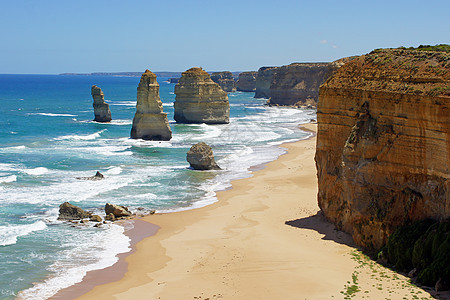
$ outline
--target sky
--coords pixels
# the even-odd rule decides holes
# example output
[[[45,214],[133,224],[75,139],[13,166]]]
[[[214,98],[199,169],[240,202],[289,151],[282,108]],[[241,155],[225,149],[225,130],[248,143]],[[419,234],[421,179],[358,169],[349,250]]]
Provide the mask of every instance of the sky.
[[[134,71],[139,72],[149,69],[153,71],[183,71],[194,66],[202,67],[208,71],[251,71],[263,66],[279,66],[297,62],[327,62],[348,56],[365,54],[377,48],[450,43],[450,0],[409,1],[399,0],[356,1],[346,0],[335,1],[247,0],[206,1],[200,0],[147,0],[143,1],[137,0],[0,0],[0,74],[43,74]]]

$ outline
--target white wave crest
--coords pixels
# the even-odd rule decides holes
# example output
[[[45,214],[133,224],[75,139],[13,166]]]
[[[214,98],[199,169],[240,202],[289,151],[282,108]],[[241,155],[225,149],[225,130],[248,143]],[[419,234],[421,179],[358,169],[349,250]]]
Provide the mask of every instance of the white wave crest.
[[[59,137],[54,139],[55,140],[93,140],[99,137],[100,137],[101,133],[102,133],[107,130],[105,129],[104,129],[100,131],[89,135],[68,135]]]
[[[48,113],[30,113],[27,115],[39,115],[43,116],[58,117],[75,117],[78,115],[68,114],[64,114]]]
[[[25,236],[33,232],[43,230],[48,226],[42,221],[38,221],[32,224],[20,225],[16,225],[0,226],[0,246],[11,245],[17,243],[17,238],[21,236]]]
[[[37,176],[42,175],[48,172],[48,169],[44,167],[36,167],[38,168],[28,169],[23,170],[24,173],[31,175]]]
[[[17,176],[15,175],[9,175],[11,176],[6,176],[0,177],[0,183],[9,183],[17,181]]]

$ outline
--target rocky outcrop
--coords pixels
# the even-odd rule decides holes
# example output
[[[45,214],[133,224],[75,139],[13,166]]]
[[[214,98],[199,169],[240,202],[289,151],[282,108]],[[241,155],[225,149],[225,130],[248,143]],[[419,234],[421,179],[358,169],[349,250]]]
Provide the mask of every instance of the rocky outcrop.
[[[320,88],[317,114],[318,122],[317,149],[315,157],[319,183],[318,202],[325,216],[339,228],[350,233],[358,244],[373,249],[379,249],[397,227],[427,218],[442,220],[450,216],[449,160],[450,154],[450,53],[395,49],[374,51],[353,60],[344,65]]]
[[[75,220],[86,219],[91,217],[91,213],[88,212],[84,210],[77,206],[73,205],[68,202],[65,202],[59,206],[59,213],[58,220]]]
[[[278,68],[273,76],[270,88],[270,96],[269,105],[290,105],[301,106],[305,105],[312,106],[316,106],[319,94],[319,87],[328,79],[331,74],[331,70],[330,63],[294,63],[289,65]]]
[[[170,83],[175,83],[175,84],[179,82],[179,78],[169,78],[168,81]]]
[[[167,117],[167,114],[163,112],[163,108],[159,93],[159,85],[156,79],[156,75],[147,69],[142,75],[137,90],[137,104],[131,132],[131,138],[135,139],[154,140],[162,140],[166,141],[171,139],[172,134]]]
[[[93,98],[94,102],[93,101],[94,114],[95,116],[94,121],[99,122],[109,122],[112,120],[110,111],[109,106],[104,100],[104,94],[101,89],[95,85],[94,84],[91,88],[91,94]]]
[[[239,78],[236,84],[237,86],[237,91],[248,92],[255,92],[256,88],[256,82],[257,72],[243,72],[239,74]]]
[[[111,213],[115,218],[126,217],[133,215],[131,213],[126,207],[112,204],[108,203],[106,203],[105,208],[105,212],[108,217]]]
[[[264,98],[268,99],[271,97],[270,90],[271,84],[273,77],[274,73],[277,71],[278,67],[261,67],[258,71],[256,79],[255,90],[255,98]]]
[[[213,82],[207,72],[200,68],[192,68],[183,72],[179,82],[175,87],[176,100],[174,103],[174,119],[179,123],[195,123],[220,124],[229,123],[229,105],[227,93],[223,91],[217,83]]]
[[[98,171],[97,171],[95,175],[94,176],[84,177],[76,177],[76,179],[81,180],[85,180],[96,181],[104,179],[104,175]]]
[[[211,75],[211,79],[215,82],[221,87],[223,91],[228,92],[235,92],[236,90],[236,83],[231,72],[227,71],[222,71],[224,72],[213,72]]]
[[[212,148],[204,142],[200,142],[192,146],[188,152],[186,158],[192,168],[196,170],[220,170],[221,168],[216,164],[213,153]]]

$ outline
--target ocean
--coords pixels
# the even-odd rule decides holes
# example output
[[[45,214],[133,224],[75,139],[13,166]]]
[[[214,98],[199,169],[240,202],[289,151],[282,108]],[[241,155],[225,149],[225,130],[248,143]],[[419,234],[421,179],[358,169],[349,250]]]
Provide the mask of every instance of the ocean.
[[[236,92],[228,94],[230,103],[230,125],[178,124],[173,121],[174,84],[167,83],[165,78],[158,78],[164,110],[168,116],[173,135],[172,141],[162,142],[129,139],[136,103],[136,93],[139,77],[34,75],[0,75],[0,275],[0,299],[46,299],[62,289],[81,281],[87,271],[108,267],[117,261],[116,255],[130,250],[130,240],[124,233],[124,227],[113,223],[95,229],[92,224],[78,226],[57,220],[59,205],[66,201],[103,216],[103,206],[108,202],[129,207],[132,212],[143,211],[171,212],[204,206],[216,201],[215,192],[231,187],[230,180],[251,176],[249,168],[274,160],[286,151],[278,146],[282,143],[303,139],[311,135],[298,129],[298,125],[316,118],[315,111],[264,106],[266,99],[254,99],[254,93]],[[202,141],[212,146],[217,163],[223,171],[195,171],[188,168],[186,153],[192,145]],[[90,92],[93,84],[102,88],[113,117],[112,123],[98,123],[91,121],[94,117]],[[92,176],[99,170],[106,178],[100,181],[79,180],[75,178]]]

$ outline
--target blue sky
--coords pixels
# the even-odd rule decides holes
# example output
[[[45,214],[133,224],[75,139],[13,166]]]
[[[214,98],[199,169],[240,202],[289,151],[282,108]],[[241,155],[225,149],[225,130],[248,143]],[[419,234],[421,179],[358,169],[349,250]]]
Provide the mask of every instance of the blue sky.
[[[183,71],[193,66],[200,66],[209,71],[220,70],[240,71],[257,69],[262,66],[278,66],[296,62],[330,61],[347,56],[364,54],[375,48],[406,46],[415,46],[426,44],[450,43],[450,0],[408,1],[325,1],[288,1],[280,0],[238,1],[166,0],[162,1],[114,0],[76,0],[72,1],[60,0],[0,0],[0,73],[55,74],[65,72],[128,71],[143,71],[147,68],[154,71]]]

